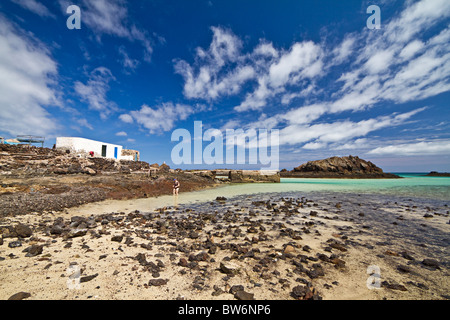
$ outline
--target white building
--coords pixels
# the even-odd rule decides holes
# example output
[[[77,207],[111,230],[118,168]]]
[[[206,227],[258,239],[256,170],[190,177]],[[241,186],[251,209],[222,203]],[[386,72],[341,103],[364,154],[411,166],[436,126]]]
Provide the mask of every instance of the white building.
[[[124,150],[122,146],[78,137],[57,137],[56,140],[56,149],[70,150],[72,152],[80,154],[89,155],[90,151],[94,153],[94,157],[102,157],[114,159],[119,160],[132,160],[137,161],[139,156],[139,152],[135,151],[135,153],[130,156],[130,152],[124,152],[128,155],[124,155],[123,151],[127,151],[129,150]]]

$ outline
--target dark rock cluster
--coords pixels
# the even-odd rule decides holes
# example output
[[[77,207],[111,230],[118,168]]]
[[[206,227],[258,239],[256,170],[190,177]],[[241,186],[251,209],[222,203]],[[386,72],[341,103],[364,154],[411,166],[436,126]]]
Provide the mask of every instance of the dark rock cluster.
[[[349,156],[347,157],[331,157],[326,159],[311,161],[294,168],[292,171],[282,170],[281,175],[283,177],[293,177],[316,178],[401,178],[394,174],[384,173],[382,169],[378,167],[370,161],[363,160],[356,156]]]
[[[254,196],[228,200],[223,196],[209,203],[160,208],[151,212],[134,211],[127,213],[121,212],[84,216],[46,218],[32,225],[22,223],[0,226],[2,252],[20,249],[25,259],[39,259],[45,257],[47,270],[60,261],[52,261],[51,252],[61,250],[71,250],[75,243],[87,252],[94,252],[92,243],[100,240],[113,250],[114,256],[107,252],[98,253],[97,262],[112,259],[123,259],[123,269],[117,269],[107,277],[114,277],[131,272],[138,276],[129,283],[151,290],[173,290],[172,298],[183,298],[173,286],[175,282],[179,283],[194,296],[202,294],[212,297],[246,300],[260,299],[262,293],[270,292],[275,298],[305,300],[321,300],[325,291],[339,288],[341,284],[336,274],[347,274],[349,257],[352,251],[374,252],[376,247],[379,253],[373,256],[392,265],[392,273],[399,276],[382,278],[381,288],[394,292],[407,292],[411,290],[429,291],[429,285],[415,275],[424,271],[436,274],[447,271],[447,263],[433,257],[418,258],[418,254],[412,250],[402,251],[390,245],[393,240],[386,236],[384,242],[371,243],[360,240],[359,236],[372,233],[381,236],[388,228],[391,234],[404,225],[378,219],[372,210],[366,209],[363,215],[344,201],[313,201],[303,197],[271,197],[263,199]],[[81,276],[81,283],[89,282],[101,287],[102,271],[92,266],[92,271]],[[337,221],[346,222],[325,237],[321,233],[328,228],[327,221]],[[0,257],[0,262],[15,257],[13,255]],[[314,243],[305,240],[314,238],[321,241]],[[16,298],[27,297],[20,293]],[[40,237],[48,237],[46,241]]]

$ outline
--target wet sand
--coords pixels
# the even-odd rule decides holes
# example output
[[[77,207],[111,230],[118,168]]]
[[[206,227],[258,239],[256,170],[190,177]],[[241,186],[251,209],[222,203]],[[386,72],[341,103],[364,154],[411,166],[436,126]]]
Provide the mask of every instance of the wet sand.
[[[56,213],[29,214],[1,219],[3,242],[0,246],[0,299],[6,299],[19,292],[28,292],[31,299],[167,299],[223,300],[236,299],[238,290],[257,300],[277,299],[290,300],[301,298],[330,299],[448,299],[450,295],[449,270],[450,231],[448,206],[445,202],[397,198],[378,195],[367,195],[332,193],[284,193],[258,194],[221,199],[223,189],[219,188],[185,194],[176,201],[172,195],[155,198],[94,203]],[[369,266],[376,266],[380,272],[380,288],[368,288],[367,280],[371,275],[367,273]],[[79,290],[68,284],[70,270],[81,270]],[[32,234],[22,238],[13,232],[18,224],[29,225]],[[5,237],[5,227],[10,227],[10,237]],[[10,245],[19,241],[21,246]]]

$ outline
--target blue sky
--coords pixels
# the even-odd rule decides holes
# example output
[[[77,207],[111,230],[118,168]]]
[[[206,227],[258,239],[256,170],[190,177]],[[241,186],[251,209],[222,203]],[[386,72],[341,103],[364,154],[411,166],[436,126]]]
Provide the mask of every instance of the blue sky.
[[[46,146],[51,147],[57,136],[77,136],[118,144],[140,151],[144,161],[172,164],[171,152],[176,143],[171,141],[172,132],[182,127],[193,133],[194,121],[202,121],[204,129],[279,129],[280,168],[290,169],[307,161],[333,156],[356,155],[373,162],[390,172],[450,171],[450,119],[449,112],[450,90],[450,4],[449,0],[391,1],[384,0],[368,1],[248,1],[52,0],[3,0],[0,4],[0,135],[9,138],[22,134],[44,135],[47,139]],[[81,30],[66,28],[67,7],[73,4],[81,8]],[[381,11],[381,29],[369,29],[365,23],[370,16],[366,11],[370,5],[378,5]],[[227,167],[221,164],[209,166],[205,164],[196,167]],[[173,167],[192,168],[196,166],[180,165]]]

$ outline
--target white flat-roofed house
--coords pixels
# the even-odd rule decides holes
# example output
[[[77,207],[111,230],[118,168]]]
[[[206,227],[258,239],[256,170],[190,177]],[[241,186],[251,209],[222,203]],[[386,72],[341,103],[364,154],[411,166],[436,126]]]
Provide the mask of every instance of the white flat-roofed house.
[[[94,157],[102,157],[119,160],[132,160],[137,161],[138,156],[123,155],[123,147],[119,145],[97,141],[84,138],[74,137],[57,137],[56,140],[56,149],[69,150],[72,152],[80,154],[88,155],[92,152],[94,153]],[[139,153],[136,151],[137,155]]]

